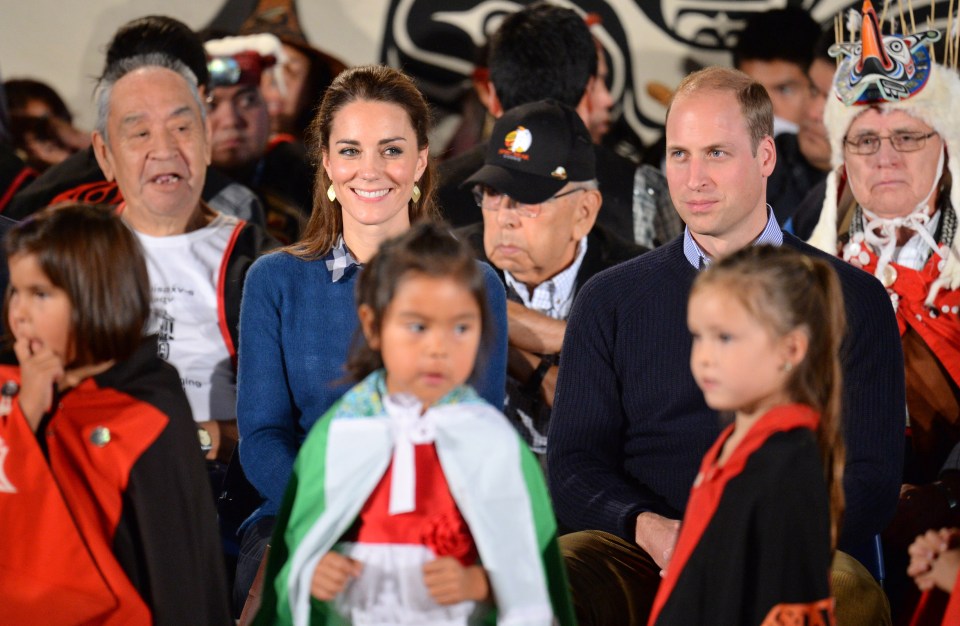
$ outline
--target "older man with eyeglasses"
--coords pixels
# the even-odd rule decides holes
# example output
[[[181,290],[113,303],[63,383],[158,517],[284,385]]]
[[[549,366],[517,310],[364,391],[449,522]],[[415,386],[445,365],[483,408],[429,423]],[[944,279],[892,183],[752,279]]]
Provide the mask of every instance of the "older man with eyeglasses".
[[[491,262],[503,279],[508,293],[509,351],[506,413],[532,450],[543,458],[546,451],[546,436],[566,320],[579,288],[594,274],[646,251],[595,222],[603,200],[596,178],[595,158],[590,135],[582,120],[573,108],[549,99],[519,106],[501,115],[493,129],[483,166],[463,184],[471,188],[484,222],[461,229],[481,259]]]
[[[831,51],[842,57],[824,114],[835,169],[828,178],[826,200],[811,242],[874,275],[885,285],[898,321],[906,368],[907,443],[901,494],[895,518],[883,536],[888,576],[887,590],[894,612],[909,615],[910,601],[905,594],[915,588],[904,576],[906,548],[916,535],[930,528],[960,525],[960,275],[960,238],[956,237],[960,174],[960,126],[955,109],[960,98],[960,82],[955,69],[936,64],[929,46],[942,36],[937,31],[881,36],[875,11],[865,2],[862,41],[835,45]]]

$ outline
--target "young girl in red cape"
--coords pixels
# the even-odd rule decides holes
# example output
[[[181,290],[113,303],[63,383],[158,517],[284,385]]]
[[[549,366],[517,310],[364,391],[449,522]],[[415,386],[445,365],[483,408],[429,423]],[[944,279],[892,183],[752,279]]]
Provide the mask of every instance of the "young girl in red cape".
[[[826,262],[785,248],[748,247],[712,264],[695,282],[688,305],[688,326],[693,338],[690,368],[710,407],[733,415],[733,421],[707,453],[694,484],[677,543],[657,595],[649,623],[656,626],[717,623],[747,626],[788,623],[833,624],[833,603],[829,587],[829,570],[843,501],[841,479],[844,455],[839,428],[841,380],[839,354],[845,321],[842,297],[835,274]]]
[[[134,234],[110,209],[89,205],[63,205],[47,209],[12,228],[4,241],[11,274],[4,311],[19,366],[0,365],[0,537],[0,621],[5,624],[106,625],[232,624],[227,603],[225,572],[215,516],[194,422],[176,370],[157,356],[157,336],[141,336],[150,312],[150,288],[144,257]]]

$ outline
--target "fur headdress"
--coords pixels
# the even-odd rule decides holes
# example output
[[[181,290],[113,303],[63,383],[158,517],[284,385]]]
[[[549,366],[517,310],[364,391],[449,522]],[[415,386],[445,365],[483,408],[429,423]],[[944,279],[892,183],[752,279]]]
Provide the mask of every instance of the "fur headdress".
[[[260,34],[228,37],[206,41],[204,45],[207,54],[210,58],[208,64],[212,87],[231,86],[239,84],[259,86],[262,73],[266,71],[273,71],[278,88],[281,93],[285,92],[282,74],[279,70],[287,59],[280,40],[275,35],[264,33]]]
[[[813,245],[832,254],[837,253],[837,222],[839,183],[843,177],[844,139],[854,119],[870,106],[877,106],[883,111],[901,110],[924,122],[936,130],[946,147],[948,169],[952,179],[950,202],[955,211],[960,210],[960,78],[954,70],[935,63],[930,56],[929,45],[940,38],[940,32],[933,30],[907,35],[881,35],[877,16],[869,0],[864,0],[861,41],[835,44],[830,50],[831,56],[842,56],[834,80],[834,97],[828,97],[824,113],[824,121],[830,142],[832,170],[827,179],[826,196],[819,221],[809,241]],[[943,286],[953,289],[960,286],[960,236],[955,236],[936,289]]]

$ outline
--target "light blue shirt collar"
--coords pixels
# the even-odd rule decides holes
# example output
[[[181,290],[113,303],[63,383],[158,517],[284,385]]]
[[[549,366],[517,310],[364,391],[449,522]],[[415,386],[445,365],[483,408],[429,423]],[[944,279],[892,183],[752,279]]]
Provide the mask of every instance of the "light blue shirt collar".
[[[710,266],[711,258],[706,255],[694,239],[688,227],[685,227],[683,244],[684,254],[689,263],[698,271]],[[764,229],[751,245],[772,245],[778,247],[783,244],[783,232],[779,225],[769,204],[767,208],[768,218]]]

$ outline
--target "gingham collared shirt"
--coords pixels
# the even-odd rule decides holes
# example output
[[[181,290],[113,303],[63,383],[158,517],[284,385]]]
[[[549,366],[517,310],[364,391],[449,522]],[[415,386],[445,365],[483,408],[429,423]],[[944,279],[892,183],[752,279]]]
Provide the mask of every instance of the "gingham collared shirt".
[[[766,225],[758,237],[750,245],[770,245],[778,247],[783,244],[783,233],[774,215],[772,208],[767,204],[768,219]],[[688,227],[684,228],[684,254],[690,264],[699,271],[709,266],[711,258],[704,253],[693,237]]]
[[[526,285],[514,278],[508,271],[504,271],[505,281],[509,287],[513,289],[520,298],[523,305],[527,308],[536,311],[554,319],[565,320],[569,314],[572,304],[576,277],[587,250],[587,238],[583,237],[579,242],[577,255],[571,265],[553,277],[537,286],[531,295]]]
[[[332,258],[325,261],[327,269],[331,272],[331,280],[335,283],[340,281],[347,273],[350,268],[355,267],[362,268],[362,264],[358,262],[346,246],[342,233],[331,250]]]

